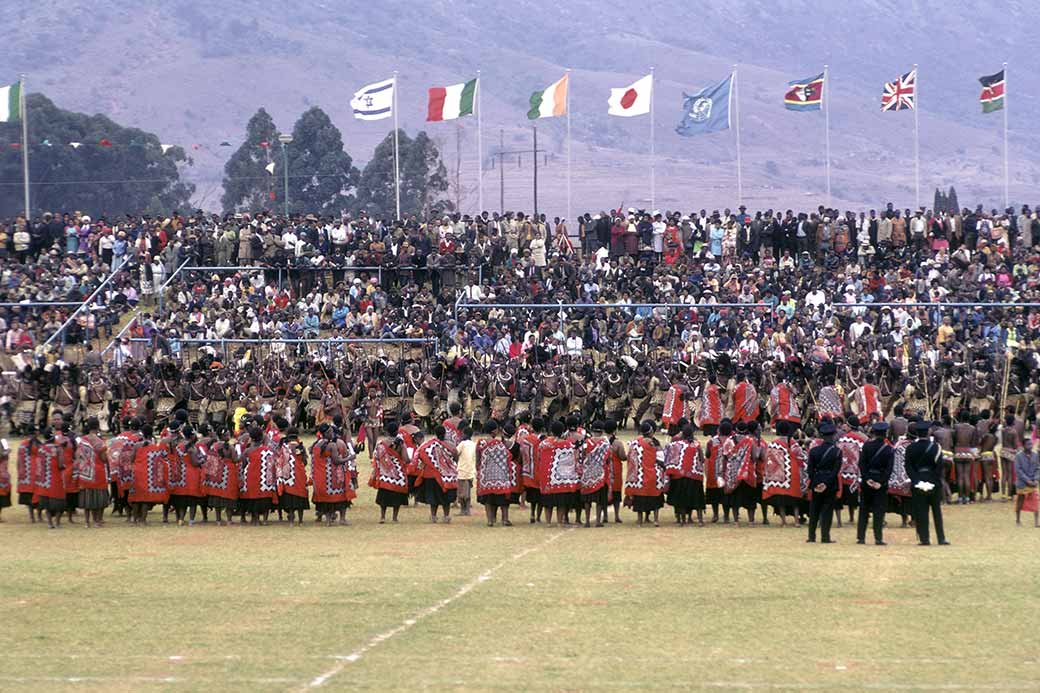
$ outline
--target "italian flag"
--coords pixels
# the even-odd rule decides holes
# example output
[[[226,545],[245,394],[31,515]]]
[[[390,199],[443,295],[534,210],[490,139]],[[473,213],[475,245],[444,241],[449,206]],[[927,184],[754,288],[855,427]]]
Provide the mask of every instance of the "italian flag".
[[[21,83],[19,82],[14,84],[0,87],[0,122],[10,122],[19,121],[21,117]]]
[[[428,91],[429,96],[427,121],[431,122],[455,119],[474,113],[475,98],[478,86],[478,80],[474,79],[466,82],[442,87],[431,87]]]
[[[530,98],[530,108],[527,115],[530,120],[548,117],[561,116],[567,114],[568,75],[566,75],[543,91],[533,93]]]

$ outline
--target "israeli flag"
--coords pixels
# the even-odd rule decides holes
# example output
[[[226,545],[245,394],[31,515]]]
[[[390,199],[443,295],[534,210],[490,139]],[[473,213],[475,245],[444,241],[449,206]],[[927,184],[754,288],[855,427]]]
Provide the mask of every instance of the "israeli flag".
[[[355,118],[361,120],[379,120],[391,117],[393,113],[395,78],[367,85],[355,92],[351,101],[351,106]]]
[[[692,95],[684,94],[682,117],[675,131],[684,137],[730,129],[730,103],[733,74],[717,84],[706,88]]]

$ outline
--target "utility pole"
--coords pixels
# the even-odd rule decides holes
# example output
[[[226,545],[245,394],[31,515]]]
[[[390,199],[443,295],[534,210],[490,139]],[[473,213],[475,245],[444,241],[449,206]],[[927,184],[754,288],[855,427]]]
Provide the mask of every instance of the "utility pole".
[[[522,168],[521,161],[521,156],[525,154],[532,154],[535,168],[535,207],[537,207],[537,156],[539,153],[546,154],[545,151],[537,149],[537,132],[535,127],[534,132],[535,145],[533,149],[529,150],[525,149],[508,151],[504,149],[504,130],[500,130],[500,151],[492,155],[497,158],[500,171],[500,213],[505,213],[505,205],[504,201],[505,191],[504,172],[505,168],[504,161],[506,155],[518,155],[517,162],[518,168]],[[547,166],[547,159],[543,163]]]
[[[284,184],[284,213],[288,219],[290,206],[289,195],[289,178],[288,155],[288,146],[293,140],[292,134],[279,134],[279,140],[282,145],[283,154]]]
[[[537,126],[533,124],[533,159],[534,163],[533,184],[533,201],[534,215],[537,222],[538,216],[538,172],[537,155],[538,151],[537,138]]]

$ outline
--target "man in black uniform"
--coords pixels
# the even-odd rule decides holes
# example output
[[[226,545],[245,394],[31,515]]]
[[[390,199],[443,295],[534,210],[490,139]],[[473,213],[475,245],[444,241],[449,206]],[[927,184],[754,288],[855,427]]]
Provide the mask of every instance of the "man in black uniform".
[[[861,478],[860,493],[860,512],[858,520],[857,544],[865,544],[868,515],[873,515],[873,532],[876,545],[885,545],[883,538],[883,524],[887,503],[888,485],[894,465],[894,451],[885,438],[889,425],[884,422],[876,422],[871,427],[872,438],[863,446],[859,460],[859,469]]]
[[[934,519],[937,538],[940,545],[949,545],[945,538],[941,507],[943,462],[940,446],[929,437],[930,422],[916,422],[911,427],[911,433],[915,439],[905,450],[905,467],[911,483],[912,503],[912,511],[920,545],[930,545],[929,526],[929,509]],[[920,485],[930,485],[932,488],[921,488]]]
[[[841,451],[834,443],[836,428],[832,421],[826,420],[820,425],[819,432],[823,442],[810,450],[808,462],[807,474],[812,495],[810,506],[810,516],[807,543],[814,543],[816,539],[816,530],[819,525],[822,537],[822,543],[833,543],[830,537],[830,532],[837,491],[839,487],[839,473],[842,461]]]

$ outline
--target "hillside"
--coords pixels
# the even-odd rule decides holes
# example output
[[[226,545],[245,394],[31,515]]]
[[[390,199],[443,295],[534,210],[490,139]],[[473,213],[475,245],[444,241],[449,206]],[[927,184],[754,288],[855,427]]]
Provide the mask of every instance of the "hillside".
[[[832,91],[831,133],[834,201],[849,205],[913,204],[912,113],[880,113],[881,85],[919,62],[922,202],[929,204],[934,187],[956,185],[962,202],[1002,203],[1001,114],[980,114],[977,77],[1009,62],[1013,202],[1030,202],[1040,175],[1040,140],[1029,127],[1040,108],[1040,58],[1021,37],[1040,15],[1036,4],[874,0],[852,3],[768,0],[695,3],[667,0],[646,7],[618,0],[498,3],[470,0],[351,2],[305,1],[278,7],[256,0],[133,2],[129,0],[20,0],[0,6],[0,20],[21,29],[8,41],[9,70],[28,73],[30,91],[43,91],[63,108],[105,113],[120,122],[157,132],[163,140],[191,147],[195,164],[184,176],[198,185],[197,204],[211,209],[219,205],[221,168],[231,149],[216,147],[221,140],[240,141],[247,118],[263,104],[286,131],[307,106],[320,104],[342,130],[350,154],[363,163],[390,125],[353,121],[347,102],[356,87],[400,71],[400,124],[410,131],[425,127],[440,141],[449,170],[455,165],[456,126],[424,123],[426,87],[468,79],[482,69],[485,152],[491,154],[502,136],[507,150],[530,148],[526,98],[572,67],[573,211],[649,203],[648,120],[607,118],[605,105],[609,87],[624,85],[656,67],[657,206],[692,209],[736,204],[734,138],[730,132],[689,139],[674,134],[683,94],[720,79],[739,62],[745,200],[749,205],[806,206],[824,202],[823,114],[785,112],[781,100],[786,82],[830,67]],[[540,208],[556,215],[564,212],[564,121],[539,122],[539,145],[552,152],[540,174]],[[505,208],[530,208],[530,158],[507,158]],[[475,121],[461,125],[464,209],[475,210]],[[485,171],[485,208],[498,208],[499,170]]]

